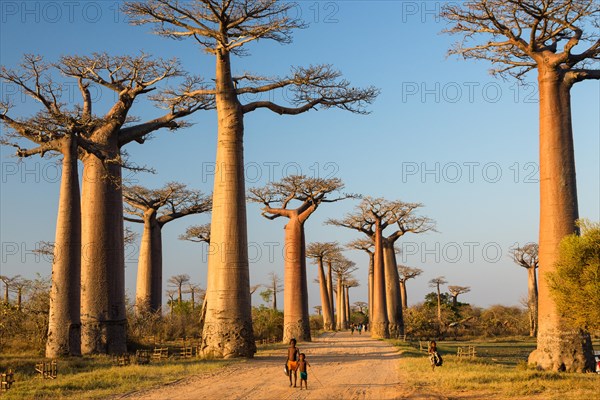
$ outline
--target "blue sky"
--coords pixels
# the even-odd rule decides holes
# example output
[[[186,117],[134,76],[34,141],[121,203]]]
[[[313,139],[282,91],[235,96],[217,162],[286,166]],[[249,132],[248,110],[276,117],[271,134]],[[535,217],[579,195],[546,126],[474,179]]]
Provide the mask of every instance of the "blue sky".
[[[455,39],[441,33],[445,23],[435,15],[442,3],[401,1],[299,1],[293,10],[310,23],[309,28],[296,32],[291,46],[264,41],[249,45],[250,56],[233,60],[236,73],[252,72],[264,75],[286,75],[291,66],[332,63],[356,86],[374,85],[382,90],[366,117],[336,110],[313,111],[299,116],[280,116],[261,109],[245,117],[245,155],[248,188],[294,173],[343,178],[348,192],[424,203],[421,213],[437,221],[437,232],[400,238],[398,262],[423,269],[425,273],[408,284],[409,303],[419,302],[430,290],[427,281],[443,274],[450,284],[472,287],[460,300],[481,306],[496,304],[516,305],[526,293],[526,272],[509,260],[508,249],[514,244],[536,241],[539,217],[537,96],[535,85],[523,86],[489,76],[487,63],[447,58],[445,53]],[[187,71],[211,79],[215,61],[190,41],[177,42],[152,35],[147,27],[130,27],[114,1],[39,2],[2,1],[0,17],[0,64],[14,68],[24,53],[37,53],[52,61],[63,55],[105,52],[112,54],[134,54],[142,51],[165,58],[178,57]],[[59,184],[58,159],[31,158],[19,164],[10,148],[1,148],[0,159],[2,167],[0,205],[2,256],[0,274],[29,276],[50,274],[51,263],[30,253],[39,241],[53,241]],[[153,188],[175,179],[210,194],[216,142],[215,112],[200,112],[190,118],[194,126],[177,132],[160,132],[143,146],[134,143],[125,148],[135,163],[155,167],[157,175],[124,173],[128,178]],[[596,81],[577,84],[572,93],[580,216],[600,221],[600,84]],[[248,204],[251,283],[266,283],[269,271],[283,275],[283,219],[272,221],[262,218],[257,204]],[[210,222],[207,214],[177,220],[164,227],[164,277],[187,272],[201,287],[206,285],[206,248],[198,244],[176,240],[188,225]],[[306,224],[307,242],[335,240],[343,244],[359,236],[354,232],[323,225],[324,220],[343,216],[357,204],[352,200],[321,206]],[[360,287],[351,290],[351,302],[366,300],[367,255],[349,251],[347,256],[357,262]],[[126,248],[126,274],[128,294],[133,295],[137,262],[137,244]],[[143,100],[131,112],[144,119],[161,113]],[[31,100],[18,101],[15,112],[25,116],[36,108]],[[320,303],[316,285],[309,285],[311,307]],[[315,267],[309,265],[309,283],[317,276]],[[10,95],[12,88],[2,85],[2,96]],[[526,78],[535,84],[535,73]],[[256,293],[254,304],[262,302]],[[276,101],[284,94],[275,93]]]

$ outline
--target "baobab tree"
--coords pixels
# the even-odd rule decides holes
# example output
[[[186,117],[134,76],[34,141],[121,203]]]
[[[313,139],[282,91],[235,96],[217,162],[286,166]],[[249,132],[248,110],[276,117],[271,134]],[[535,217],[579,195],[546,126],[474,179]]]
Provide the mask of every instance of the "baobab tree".
[[[470,287],[466,286],[464,286],[448,285],[448,290],[452,296],[452,303],[454,308],[458,305],[458,301],[457,299],[460,294],[464,294],[470,292]]]
[[[354,197],[350,194],[338,193],[345,187],[340,178],[325,179],[321,178],[312,178],[302,175],[292,175],[283,178],[280,182],[271,182],[261,188],[253,188],[249,190],[249,200],[263,204],[262,215],[266,218],[272,220],[283,216],[289,220],[285,226],[284,253],[284,323],[283,342],[288,343],[290,339],[295,338],[306,341],[310,341],[310,324],[308,306],[308,289],[306,273],[306,251],[304,226],[307,220],[317,209],[323,203],[330,203]]]
[[[200,287],[200,285],[194,283],[188,282],[188,288],[186,292],[190,294],[190,298],[191,306],[192,310],[195,310],[196,298],[198,297],[201,299],[203,299],[205,295],[205,291]]]
[[[373,318],[377,317],[378,310],[376,308],[377,303],[378,279],[382,279],[380,283],[385,296],[383,309],[386,314],[388,325],[388,336],[398,337],[404,334],[404,329],[398,272],[394,246],[395,242],[407,232],[420,233],[434,230],[434,223],[429,218],[415,215],[415,210],[423,205],[419,203],[407,203],[400,201],[390,201],[380,198],[366,197],[358,207],[356,212],[347,215],[343,220],[329,220],[328,223],[335,225],[357,230],[367,235],[375,243],[374,258],[374,287]],[[383,273],[381,278],[377,278],[377,256],[381,257]],[[396,230],[387,237],[383,236],[383,230],[392,225],[398,226]],[[375,324],[377,320],[373,319],[372,335],[377,334]],[[378,239],[380,244],[378,248]]]
[[[306,249],[306,256],[311,259],[317,264],[318,272],[318,281],[320,290],[321,304],[323,317],[324,331],[331,331],[335,329],[333,321],[333,311],[329,293],[328,279],[325,274],[324,269],[324,259],[331,253],[339,253],[339,245],[335,242],[315,242],[309,244]]]
[[[545,369],[575,371],[594,369],[594,359],[589,335],[572,329],[562,322],[554,300],[550,295],[546,277],[554,271],[560,242],[565,236],[577,232],[578,211],[570,91],[574,84],[585,80],[600,79],[600,70],[597,61],[600,57],[600,49],[598,17],[600,10],[597,0],[474,0],[448,4],[442,13],[454,25],[447,32],[462,35],[463,39],[449,52],[470,59],[490,60],[494,66],[492,73],[503,76],[512,76],[520,80],[530,71],[537,70],[539,101],[539,133],[540,213],[539,242],[539,292],[537,349],[530,354],[529,362]]]
[[[9,277],[5,275],[0,275],[0,280],[4,285],[4,304],[9,305],[10,303],[9,292],[14,283],[20,279],[21,279],[21,275],[17,275],[12,277]]]
[[[407,297],[406,280],[413,279],[422,274],[423,270],[416,268],[406,266],[402,265],[398,265],[398,272],[399,276],[400,290],[403,310],[404,309],[408,308]]]
[[[440,286],[445,284],[448,283],[445,278],[445,277],[442,276],[431,279],[429,282],[429,286],[435,288],[436,288],[437,300],[437,311],[438,321],[441,327],[442,326],[443,326],[442,316],[441,299],[441,293]]]
[[[367,303],[360,301],[357,302],[353,302],[355,303],[353,304],[356,310],[357,308],[359,313],[364,313],[364,310],[367,309],[368,306]]]
[[[337,329],[348,329],[348,317],[347,313],[345,289],[347,282],[352,279],[352,273],[357,269],[354,262],[342,256],[338,256],[333,262],[333,273],[334,271],[337,285],[336,293],[337,299]]]
[[[91,57],[79,56],[62,58],[58,68],[66,76],[92,84],[115,94],[115,101],[105,116],[94,118],[94,123],[87,127],[82,136],[92,145],[93,151],[84,153],[81,158],[84,168],[84,178],[82,182],[82,255],[81,259],[82,283],[81,299],[82,305],[82,353],[122,353],[126,351],[126,324],[124,278],[123,227],[123,204],[121,178],[121,170],[125,163],[122,148],[132,142],[143,143],[149,134],[162,128],[177,129],[187,124],[176,121],[200,109],[212,108],[213,104],[211,97],[178,95],[170,89],[155,95],[154,99],[170,110],[157,118],[141,123],[131,124],[130,110],[141,96],[156,89],[158,84],[168,78],[175,78],[183,75],[176,60],[150,59],[147,55],[114,57],[103,54],[95,54]],[[195,79],[187,79],[178,90],[180,94],[199,87]],[[91,102],[86,107],[91,108]]]
[[[170,317],[173,317],[174,313],[175,296],[177,292],[174,290],[168,290],[167,289],[166,294],[168,298],[169,312]]]
[[[123,194],[125,203],[126,221],[144,224],[138,262],[136,293],[136,312],[140,313],[160,311],[162,304],[162,230],[165,224],[189,215],[209,212],[212,206],[211,198],[196,190],[189,190],[183,183],[171,182],[166,184],[163,188],[154,190],[139,186],[124,187]]]
[[[246,73],[241,76],[233,76],[231,56],[246,53],[244,46],[258,40],[271,40],[284,44],[291,43],[292,31],[304,27],[303,21],[289,17],[294,4],[273,0],[199,0],[188,2],[173,0],[152,0],[141,2],[126,2],[124,9],[134,24],[153,24],[156,33],[171,38],[192,38],[207,52],[215,56],[216,70],[213,88],[191,93],[215,95],[218,123],[216,165],[213,194],[214,200],[211,237],[217,249],[209,255],[207,295],[208,308],[201,352],[217,357],[252,357],[256,349],[252,331],[250,297],[248,290],[249,282],[243,149],[244,115],[264,108],[280,115],[295,115],[319,108],[338,108],[356,113],[365,113],[365,106],[373,101],[379,92],[374,88],[358,89],[342,78],[340,73],[328,65],[294,68],[289,76],[280,78],[263,77]],[[286,90],[290,104],[280,104],[267,100],[258,100],[243,104],[242,96],[248,94],[269,94],[276,90]]]
[[[189,226],[186,230],[185,234],[178,236],[179,240],[185,240],[194,242],[199,243],[205,243],[209,246],[208,251],[209,253],[211,251],[210,246],[210,233],[211,229],[210,227],[210,223],[202,225],[195,225]],[[206,290],[203,297],[203,300],[200,318],[200,325],[203,329],[206,312]]]
[[[332,246],[331,250],[327,252],[323,259],[324,263],[327,264],[326,283],[329,300],[330,308],[331,306],[332,325],[332,329],[336,330],[335,317],[336,313],[335,312],[334,292],[333,269],[333,265],[342,255],[342,249],[340,245],[336,242],[332,242]],[[341,328],[338,325],[337,329]]]
[[[86,154],[98,153],[98,149],[89,139],[90,132],[102,125],[102,119],[92,113],[92,99],[89,87],[95,82],[87,77],[66,75],[76,81],[81,97],[81,103],[70,107],[62,98],[63,90],[55,76],[70,66],[75,58],[63,57],[58,64],[47,64],[39,55],[25,55],[19,71],[1,67],[0,80],[15,85],[39,104],[42,109],[31,117],[14,119],[10,116],[13,105],[10,101],[0,102],[0,119],[10,130],[2,139],[2,143],[15,147],[17,157],[25,158],[37,155],[62,154],[62,169],[55,241],[52,246],[42,250],[51,256],[53,267],[46,355],[50,357],[81,354],[80,294],[81,290],[81,218],[79,181],[77,161]],[[34,143],[35,147],[29,149],[22,147],[21,139]]]
[[[37,147],[26,149],[14,142],[19,157],[55,152],[63,155],[63,166],[55,252],[61,252],[54,255],[49,332],[47,354],[79,354],[77,338],[81,337],[81,350],[85,353],[106,352],[121,353],[126,351],[125,331],[124,270],[122,207],[120,184],[121,169],[124,162],[119,148],[133,141],[142,142],[149,133],[164,127],[175,129],[181,126],[176,120],[210,104],[188,96],[176,96],[173,91],[166,91],[154,97],[158,102],[169,106],[170,111],[158,118],[134,125],[128,114],[137,97],[155,89],[157,83],[164,79],[181,75],[176,61],[151,60],[147,55],[115,57],[96,53],[92,57],[78,56],[66,56],[50,66],[37,56],[26,56],[20,72],[2,68],[2,79],[18,86],[28,93],[42,105],[42,110],[32,118],[17,121],[8,117],[11,103],[2,103],[3,121],[22,137],[35,143]],[[61,102],[60,87],[51,77],[60,73],[67,79],[78,83],[82,101],[70,109]],[[98,116],[92,112],[93,99],[90,93],[92,87],[113,91],[118,95],[106,115]],[[77,157],[84,162],[84,175],[81,202],[79,194],[77,170]],[[182,87],[183,92],[200,86],[191,81]],[[81,336],[80,330],[80,300],[81,304]],[[84,206],[79,213],[79,204]]]
[[[357,239],[346,244],[346,248],[365,251],[369,257],[368,280],[368,302],[367,304],[369,319],[372,314],[373,294],[373,281],[374,259],[374,244],[371,238],[365,239]]]
[[[199,243],[205,243],[210,244],[210,224],[206,224],[202,225],[195,225],[189,226],[186,230],[185,234],[179,235],[179,240],[186,240]]]
[[[22,304],[23,292],[27,289],[32,285],[32,281],[21,277],[18,278],[13,280],[12,286],[14,287],[14,291],[16,292],[17,296],[17,310],[20,311],[22,310]]]
[[[272,297],[271,302],[272,300],[272,309],[277,311],[277,294],[283,291],[283,286],[281,283],[281,279],[275,272],[271,272],[268,274],[269,278],[269,282],[262,286],[266,287]]]
[[[12,70],[2,66],[0,70],[0,80],[18,87],[41,106],[41,110],[31,117],[17,118],[12,116],[13,103],[8,100],[0,103],[0,120],[10,131],[2,137],[2,143],[16,147],[16,157],[26,158],[36,155],[62,154],[61,181],[54,250],[61,255],[53,258],[48,337],[45,354],[50,357],[81,354],[80,340],[80,276],[81,224],[79,178],[77,167],[80,146],[85,146],[85,141],[80,139],[80,129],[93,122],[88,84],[81,78],[77,82],[85,107],[69,107],[61,101],[61,86],[53,82],[51,76],[58,73],[57,67],[47,63],[38,55],[25,55],[20,70]],[[22,139],[32,143],[34,148],[26,148],[20,143]]]
[[[370,316],[371,336],[377,338],[389,338],[389,322],[386,304],[384,259],[383,255],[382,232],[386,226],[382,223],[382,219],[386,216],[385,210],[382,210],[381,203],[385,200],[367,197],[362,200],[355,213],[347,214],[345,218],[341,220],[330,219],[326,223],[357,230],[367,235],[374,242],[374,262],[373,285],[373,304],[371,308],[372,314]]]
[[[518,265],[526,269],[528,274],[528,296],[527,305],[529,313],[530,329],[530,336],[534,338],[537,334],[538,316],[538,297],[537,276],[536,272],[539,263],[538,254],[538,244],[530,242],[521,247],[517,246],[510,249],[510,254],[514,262]]]
[[[179,306],[181,306],[182,300],[183,288],[185,284],[189,283],[191,278],[188,274],[178,274],[180,275],[175,275],[169,278],[168,281],[170,287],[175,288],[177,293],[177,301]]]
[[[350,288],[356,287],[360,286],[359,281],[352,276],[349,276],[345,281],[345,303],[347,320],[350,321],[351,310],[350,303],[350,296],[349,292]]]

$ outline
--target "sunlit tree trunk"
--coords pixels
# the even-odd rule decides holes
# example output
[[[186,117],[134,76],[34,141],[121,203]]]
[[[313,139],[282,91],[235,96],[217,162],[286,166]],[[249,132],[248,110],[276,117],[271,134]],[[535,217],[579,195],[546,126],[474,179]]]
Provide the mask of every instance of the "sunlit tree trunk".
[[[385,280],[383,244],[381,224],[380,219],[376,221],[374,240],[375,247],[374,252],[373,296],[373,313],[371,321],[371,336],[375,338],[389,338],[389,321],[387,315]]]
[[[575,166],[570,103],[570,85],[562,79],[560,73],[551,68],[540,65],[538,71],[540,117],[540,219],[539,242],[539,293],[537,349],[529,356],[529,363],[536,363],[544,369],[578,371],[592,368],[594,363],[590,337],[578,331],[568,329],[561,319],[554,300],[550,294],[547,279],[548,274],[554,271],[558,255],[559,243],[564,237],[577,231],[575,223],[578,216]]]
[[[440,284],[438,283],[436,288],[437,296],[437,316],[440,326],[443,326],[442,315],[441,297]]]
[[[229,53],[221,48],[216,52],[216,104],[218,120],[218,129],[216,163],[216,172],[214,180],[212,220],[211,225],[211,250],[208,260],[208,277],[206,297],[206,312],[201,347],[203,355],[217,357],[252,357],[256,350],[252,327],[248,256],[246,209],[246,195],[244,177],[243,144],[243,111],[236,95],[231,73]]]
[[[538,306],[538,298],[537,279],[536,268],[528,268],[528,302],[530,325],[530,337],[536,337],[537,335]]]
[[[402,279],[403,280],[399,280],[400,287],[400,291],[402,306],[403,310],[408,308],[407,303],[407,295],[406,284],[406,280]]]
[[[304,236],[303,223],[299,221],[298,216],[291,216],[285,227],[284,256],[284,322],[283,343],[289,343],[290,339],[295,338],[299,341],[311,341],[309,316],[308,307],[308,295],[306,271],[306,260],[304,246]]]
[[[81,296],[82,310],[81,318],[82,326],[82,354],[103,353],[119,354],[126,352],[126,324],[124,274],[123,205],[121,183],[121,166],[117,163],[104,163],[93,154],[88,154],[83,158],[84,170],[82,189],[82,252],[81,256],[82,280]],[[118,159],[118,148],[115,137],[105,140],[106,154],[112,159]]]
[[[346,324],[347,328],[349,326],[350,318],[350,312],[349,293],[349,287],[347,286],[345,286],[345,299],[344,299],[346,318]]]
[[[374,272],[374,255],[373,253],[369,253],[369,259],[368,282],[368,315],[369,319],[371,319],[373,314],[372,315],[373,309],[372,311],[373,299],[373,288],[374,278],[373,279]]]
[[[328,263],[327,282],[327,286],[329,298],[329,300],[331,308],[331,315],[332,321],[336,321],[337,321],[336,316],[333,298],[333,278],[332,267],[332,263],[329,259]],[[339,326],[333,326],[332,327],[333,330],[339,329]]]
[[[274,278],[273,282],[273,286],[272,290],[273,290],[272,309],[276,311],[277,309],[277,292],[278,294],[277,286],[277,282]]]
[[[339,330],[346,329],[348,328],[346,321],[347,321],[346,312],[344,291],[343,278],[342,276],[338,274],[337,285],[337,294],[336,292],[337,300],[337,326]]]
[[[399,291],[399,279],[395,254],[394,249],[394,243],[383,238],[384,267],[385,271],[385,285],[386,305],[387,315],[389,323],[389,334],[391,338],[397,338],[404,333],[403,319],[400,294]]]
[[[138,266],[136,290],[136,310],[139,312],[156,312],[160,310],[162,305],[162,228],[157,219],[155,209],[149,209],[144,212],[144,230],[142,236],[138,262]]]
[[[330,331],[334,330],[331,306],[329,299],[328,285],[327,284],[323,266],[323,261],[321,257],[318,261],[318,270],[319,278],[320,294],[322,306],[322,311],[324,327],[324,331]]]
[[[69,135],[64,138],[61,144],[63,157],[61,183],[54,249],[48,327],[48,338],[46,344],[46,357],[54,358],[66,355],[81,355],[81,322],[80,318],[81,290],[81,221],[80,194],[79,185],[77,147],[76,139]]]
[[[22,297],[23,287],[19,286],[17,290],[17,309],[18,311],[22,311]]]

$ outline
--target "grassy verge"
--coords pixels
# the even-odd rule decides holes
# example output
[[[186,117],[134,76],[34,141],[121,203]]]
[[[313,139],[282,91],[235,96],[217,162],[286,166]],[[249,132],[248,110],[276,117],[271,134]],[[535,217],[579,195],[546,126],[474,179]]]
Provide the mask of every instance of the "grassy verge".
[[[512,340],[493,342],[474,341],[464,342],[438,342],[438,348],[444,360],[444,365],[432,371],[426,352],[418,351],[418,347],[402,342],[393,342],[399,347],[402,354],[399,367],[402,385],[417,393],[432,393],[452,399],[456,398],[483,399],[572,400],[596,399],[600,390],[600,375],[592,373],[584,374],[572,374],[541,371],[529,368],[526,363],[527,356],[535,347],[535,342],[530,340]],[[477,355],[475,359],[459,359],[456,355],[458,346],[476,345]]]
[[[10,390],[5,392],[0,392],[0,400],[19,399],[103,399],[172,382],[191,375],[195,375],[213,371],[235,362],[244,362],[239,360],[203,360],[193,359],[169,360],[143,365],[114,366],[110,357],[100,356],[59,360],[58,365],[58,380],[45,380],[35,375],[34,364],[41,359],[22,356],[3,355],[2,364],[9,365],[15,372],[16,382]]]

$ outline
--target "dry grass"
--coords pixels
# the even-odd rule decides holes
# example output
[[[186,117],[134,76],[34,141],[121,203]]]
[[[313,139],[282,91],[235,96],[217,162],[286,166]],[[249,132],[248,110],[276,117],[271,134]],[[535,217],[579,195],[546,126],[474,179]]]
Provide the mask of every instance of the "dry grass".
[[[596,399],[600,390],[600,374],[573,374],[546,372],[529,369],[525,362],[528,354],[535,346],[534,341],[520,339],[500,341],[438,342],[438,347],[444,359],[444,365],[432,372],[427,354],[404,342],[395,343],[403,354],[398,369],[402,386],[417,399],[421,394],[433,395],[443,399],[479,400],[484,399],[537,400],[581,400]],[[7,392],[0,392],[0,399],[103,399],[119,397],[124,394],[158,386],[191,376],[209,373],[232,363],[244,362],[244,360],[200,360],[196,359],[178,360],[173,359],[148,365],[113,366],[111,358],[106,356],[75,358],[59,361],[59,380],[44,380],[35,376],[34,364],[42,359],[32,354],[2,354],[0,361],[0,371],[11,367],[15,372],[16,384]],[[455,354],[457,346],[476,345],[478,355],[477,359],[458,359]],[[283,347],[280,343],[261,346],[261,351],[280,353]]]
[[[535,347],[535,342],[528,340],[512,340],[493,342],[472,341],[468,342],[438,342],[438,348],[444,359],[444,365],[432,371],[427,354],[406,343],[397,343],[404,357],[400,360],[399,371],[402,384],[416,393],[428,393],[437,394],[442,398],[455,399],[568,400],[580,400],[596,399],[600,390],[600,375],[591,373],[585,374],[574,374],[547,372],[528,368],[526,362],[527,356]],[[474,359],[459,359],[456,355],[457,346],[476,345],[478,356]]]
[[[177,360],[167,360],[147,365],[114,366],[110,357],[100,356],[59,360],[59,378],[55,380],[44,380],[35,375],[34,364],[41,359],[19,355],[3,355],[2,364],[9,365],[15,372],[16,383],[9,391],[0,393],[0,399],[7,399],[103,399],[168,383],[190,376],[208,373],[236,361],[187,359]]]

